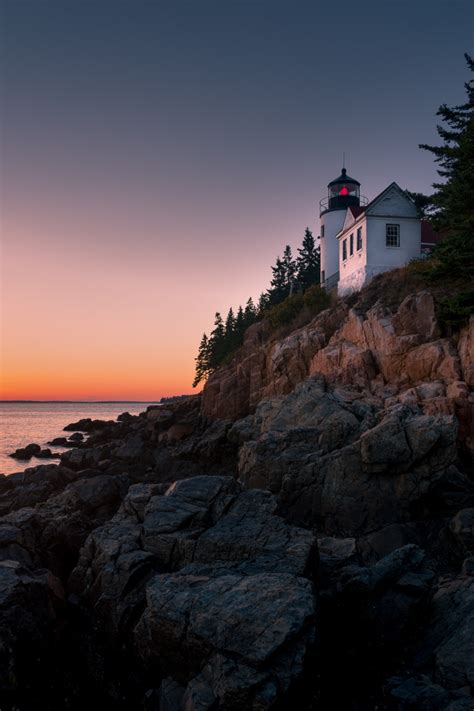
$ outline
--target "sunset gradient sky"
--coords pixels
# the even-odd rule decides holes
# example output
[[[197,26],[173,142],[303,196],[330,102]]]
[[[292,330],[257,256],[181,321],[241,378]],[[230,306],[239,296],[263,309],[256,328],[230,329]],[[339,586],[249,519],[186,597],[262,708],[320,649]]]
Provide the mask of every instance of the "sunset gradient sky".
[[[2,399],[150,399],[191,391],[195,355],[202,332],[211,330],[214,315],[258,295],[270,284],[270,266],[288,242],[296,251],[307,225],[319,235],[318,202],[324,196],[327,182],[338,175],[344,150],[348,172],[361,181],[363,194],[372,197],[394,179],[404,188],[427,192],[436,176],[432,155],[417,149],[418,143],[436,141],[435,112],[440,103],[462,102],[466,74],[463,53],[472,46],[473,6],[471,0],[403,0],[322,2],[298,0],[155,0],[3,0],[2,150],[1,154],[2,306]]]

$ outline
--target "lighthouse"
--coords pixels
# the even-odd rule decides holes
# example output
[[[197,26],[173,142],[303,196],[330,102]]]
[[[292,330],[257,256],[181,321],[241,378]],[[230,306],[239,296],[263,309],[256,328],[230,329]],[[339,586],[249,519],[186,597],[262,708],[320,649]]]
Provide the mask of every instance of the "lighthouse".
[[[343,168],[340,176],[328,184],[328,195],[320,201],[320,263],[321,273],[320,278],[321,284],[327,291],[335,287],[339,279],[339,244],[336,236],[342,229],[348,207],[357,208],[362,204],[367,204],[367,199],[360,196],[360,182],[348,176],[345,168]]]

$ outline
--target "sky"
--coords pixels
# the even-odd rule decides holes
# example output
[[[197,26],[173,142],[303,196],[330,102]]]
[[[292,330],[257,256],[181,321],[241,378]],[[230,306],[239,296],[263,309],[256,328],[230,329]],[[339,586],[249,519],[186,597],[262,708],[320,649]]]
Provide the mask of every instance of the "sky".
[[[329,2],[287,0],[1,0],[1,94],[1,341],[2,399],[150,400],[192,391],[194,360],[202,333],[211,331],[215,315],[259,296],[269,285],[272,264],[288,243],[296,252],[307,226],[319,236],[319,200],[326,195],[328,182],[339,175],[345,151],[347,172],[361,182],[361,193],[372,198],[394,180],[409,190],[427,192],[437,176],[432,154],[418,149],[418,143],[437,142],[435,111],[441,103],[462,103],[467,70],[462,53],[472,50],[474,4],[469,0],[369,0]]]

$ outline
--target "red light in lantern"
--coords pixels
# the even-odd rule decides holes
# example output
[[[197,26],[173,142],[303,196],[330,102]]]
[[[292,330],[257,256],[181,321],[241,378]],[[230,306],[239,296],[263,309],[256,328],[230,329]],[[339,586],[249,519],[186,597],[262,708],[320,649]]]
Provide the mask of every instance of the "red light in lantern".
[[[343,186],[340,191],[338,195],[345,196],[349,194],[349,192],[346,186]]]

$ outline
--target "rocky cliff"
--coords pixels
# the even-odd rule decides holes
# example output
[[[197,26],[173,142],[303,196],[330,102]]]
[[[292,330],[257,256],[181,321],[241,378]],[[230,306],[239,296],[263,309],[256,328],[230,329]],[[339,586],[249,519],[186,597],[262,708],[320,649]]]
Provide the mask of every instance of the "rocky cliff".
[[[461,436],[472,448],[472,400],[470,394],[474,385],[474,316],[461,333],[449,338],[442,338],[435,314],[435,303],[432,295],[425,291],[407,296],[395,312],[378,303],[366,312],[351,308],[343,302],[319,315],[307,325],[282,338],[272,338],[265,322],[255,324],[247,331],[244,344],[230,365],[221,368],[211,376],[204,390],[202,411],[207,417],[234,420],[254,412],[259,402],[272,397],[287,394],[308,377],[319,375],[330,385],[351,388],[381,407],[389,407],[397,402],[419,404],[425,414],[456,414],[461,419]]]
[[[146,709],[150,711],[227,711],[296,708],[308,711],[338,708],[367,710],[472,709],[474,693],[474,503],[473,450],[474,320],[458,334],[442,337],[431,293],[418,291],[391,310],[378,303],[366,311],[341,303],[286,336],[272,337],[264,323],[251,327],[234,361],[214,374],[201,395],[150,409],[138,416],[121,415],[116,422],[80,421],[65,428],[86,433],[53,465],[40,466],[0,479],[0,705],[4,708],[80,709],[88,704],[106,709]]]

